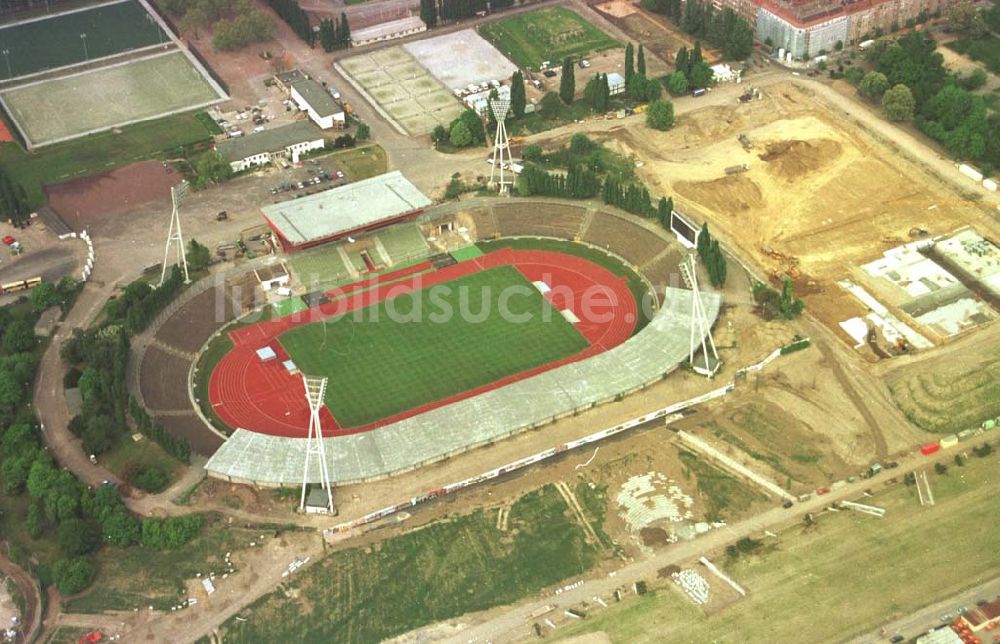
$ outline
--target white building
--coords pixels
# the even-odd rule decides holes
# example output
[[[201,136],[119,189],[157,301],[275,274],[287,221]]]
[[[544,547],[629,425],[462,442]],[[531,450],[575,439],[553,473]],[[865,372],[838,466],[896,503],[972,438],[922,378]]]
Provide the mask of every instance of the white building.
[[[218,143],[216,149],[229,163],[235,173],[252,167],[266,165],[276,158],[281,157],[297,162],[301,154],[313,150],[322,149],[325,145],[323,134],[310,122],[303,120],[239,138],[231,139]]]
[[[607,78],[609,89],[609,94],[612,96],[622,94],[626,91],[625,80],[623,76],[616,72],[607,73]]]
[[[466,95],[463,100],[467,107],[476,111],[480,116],[485,117],[487,114],[489,97],[494,88],[492,86],[490,89],[471,94]],[[498,98],[510,100],[510,85],[502,85],[497,88]]]
[[[322,129],[329,129],[335,127],[342,128],[346,126],[346,118],[343,110],[328,92],[317,81],[309,79],[296,82],[291,85],[290,96],[300,110],[307,112],[310,119]]]
[[[404,37],[409,35],[423,32],[427,30],[426,25],[420,17],[413,16],[378,24],[372,26],[352,31],[351,37],[352,45],[356,47],[372,43]]]

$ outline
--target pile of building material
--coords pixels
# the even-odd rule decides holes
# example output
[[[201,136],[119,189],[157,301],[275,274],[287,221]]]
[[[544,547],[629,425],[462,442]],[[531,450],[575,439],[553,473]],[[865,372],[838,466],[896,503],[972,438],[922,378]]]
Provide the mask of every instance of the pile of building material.
[[[699,605],[705,605],[709,600],[709,595],[710,587],[707,581],[698,573],[692,569],[685,569],[670,575],[673,580],[691,599],[695,603]]]
[[[622,511],[622,517],[632,531],[637,532],[656,522],[664,520],[671,523],[678,523],[691,520],[693,515],[690,509],[693,504],[693,499],[682,491],[673,480],[667,478],[663,473],[649,472],[644,474],[631,477],[622,486],[616,498],[618,504]]]

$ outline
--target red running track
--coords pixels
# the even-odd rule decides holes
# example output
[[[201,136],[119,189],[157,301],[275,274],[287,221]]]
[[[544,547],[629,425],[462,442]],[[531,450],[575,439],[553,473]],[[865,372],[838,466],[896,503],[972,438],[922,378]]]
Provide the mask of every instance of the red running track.
[[[450,281],[485,269],[508,265],[514,266],[530,281],[542,281],[551,288],[546,297],[557,310],[570,309],[579,319],[576,327],[591,345],[578,354],[519,373],[478,388],[420,406],[367,425],[347,428],[341,427],[327,408],[322,409],[321,418],[324,435],[331,436],[363,432],[530,377],[561,365],[591,357],[620,344],[631,336],[637,317],[637,305],[624,279],[587,260],[557,252],[504,249],[436,270],[427,263],[357,283],[329,294],[339,299],[299,313],[237,329],[229,333],[234,346],[217,365],[210,378],[209,398],[217,415],[228,425],[266,434],[289,437],[305,437],[309,416],[301,376],[289,374],[281,363],[290,358],[278,340],[280,335],[294,327],[340,315],[407,293]],[[279,358],[265,363],[256,358],[256,350],[269,345]]]

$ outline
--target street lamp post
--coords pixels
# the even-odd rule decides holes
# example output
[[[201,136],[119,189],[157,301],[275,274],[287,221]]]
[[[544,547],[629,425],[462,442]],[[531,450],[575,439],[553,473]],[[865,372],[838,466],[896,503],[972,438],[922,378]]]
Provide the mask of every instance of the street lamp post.
[[[8,74],[8,78],[12,78],[12,73],[9,58],[9,49],[5,49],[2,50],[6,63],[7,70]]]
[[[87,48],[87,33],[81,33],[80,36],[82,42],[85,55],[85,60],[89,61],[89,54]]]

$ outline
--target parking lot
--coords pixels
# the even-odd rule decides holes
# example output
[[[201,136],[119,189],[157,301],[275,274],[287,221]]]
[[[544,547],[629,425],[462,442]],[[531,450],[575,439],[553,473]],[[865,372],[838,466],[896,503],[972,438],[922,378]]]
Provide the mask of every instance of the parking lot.
[[[272,202],[276,203],[326,190],[346,184],[350,181],[340,167],[336,164],[331,155],[308,159],[287,169],[277,170],[269,175],[274,179],[269,189]]]

